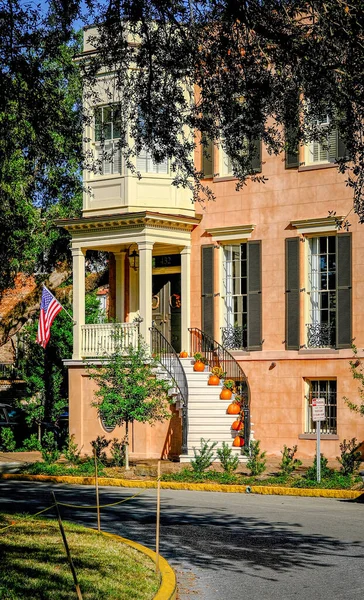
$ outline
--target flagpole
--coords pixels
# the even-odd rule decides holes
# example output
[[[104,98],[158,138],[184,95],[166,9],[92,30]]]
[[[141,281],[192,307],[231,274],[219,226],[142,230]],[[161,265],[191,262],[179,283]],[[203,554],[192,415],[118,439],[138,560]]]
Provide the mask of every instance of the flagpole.
[[[42,285],[49,293],[60,305],[67,315],[69,316],[73,323],[73,325],[76,325],[77,321],[74,320],[73,317],[64,307],[59,301],[45,285],[44,282]]]

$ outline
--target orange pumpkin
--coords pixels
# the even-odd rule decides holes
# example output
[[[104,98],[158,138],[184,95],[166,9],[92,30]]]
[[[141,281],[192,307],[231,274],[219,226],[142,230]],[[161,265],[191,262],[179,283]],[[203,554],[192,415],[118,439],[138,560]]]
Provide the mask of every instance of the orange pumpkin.
[[[208,385],[219,385],[220,383],[220,378],[215,375],[211,374],[208,381]]]
[[[227,409],[227,414],[229,414],[236,415],[240,413],[241,408],[239,404],[234,402],[230,404],[229,405]]]
[[[221,391],[220,395],[220,399],[225,400],[230,400],[232,396],[232,391],[226,388],[223,388]]]
[[[241,436],[236,436],[233,441],[233,444],[231,444],[235,447],[243,447],[245,445],[245,441],[244,438],[240,437]]]
[[[181,351],[179,356],[181,357],[179,358],[188,358],[188,353],[185,351]]]
[[[194,365],[193,366],[193,370],[197,372],[203,372],[205,369],[205,364],[203,362],[199,361],[195,361]]]
[[[232,424],[231,429],[235,431],[239,431],[243,429],[243,424],[241,420],[235,420]]]

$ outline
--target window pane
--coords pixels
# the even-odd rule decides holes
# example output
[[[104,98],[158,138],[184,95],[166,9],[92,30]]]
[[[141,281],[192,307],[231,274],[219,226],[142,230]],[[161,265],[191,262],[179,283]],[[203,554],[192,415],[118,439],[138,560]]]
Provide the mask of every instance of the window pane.
[[[328,239],[328,249],[329,253],[335,254],[336,250],[336,240],[335,236],[329,236]]]
[[[336,274],[332,272],[329,272],[328,275],[328,289],[331,290],[335,289],[336,287]]]
[[[320,237],[319,240],[319,250],[320,254],[328,252],[327,251],[327,238],[325,237]]]

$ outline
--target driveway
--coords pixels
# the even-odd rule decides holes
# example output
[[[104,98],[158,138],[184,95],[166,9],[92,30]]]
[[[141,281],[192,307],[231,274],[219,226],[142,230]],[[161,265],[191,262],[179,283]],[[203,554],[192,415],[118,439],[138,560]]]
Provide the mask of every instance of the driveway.
[[[233,494],[162,490],[161,541],[161,552],[177,570],[181,600],[219,600],[226,599],[272,600],[279,599],[357,600],[364,595],[364,506],[361,502],[330,499]],[[102,528],[106,531],[117,533],[153,548],[155,541],[155,518],[156,490],[128,489],[105,487],[100,489],[100,500],[103,505],[142,492],[139,496],[116,507],[103,509],[101,515]],[[32,514],[50,504],[50,490],[54,491],[58,501],[92,506],[95,502],[94,490],[90,487],[2,481],[0,485],[0,510],[8,513],[26,511]],[[92,527],[96,526],[95,510],[61,507],[63,517]]]

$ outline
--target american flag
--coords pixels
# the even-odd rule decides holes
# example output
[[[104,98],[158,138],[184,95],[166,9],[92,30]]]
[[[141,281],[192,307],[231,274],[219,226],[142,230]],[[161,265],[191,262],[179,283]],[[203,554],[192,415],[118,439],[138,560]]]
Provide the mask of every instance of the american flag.
[[[44,348],[45,348],[50,338],[50,328],[55,318],[62,309],[62,306],[45,286],[43,289],[40,310],[40,314],[36,342],[40,344]]]

